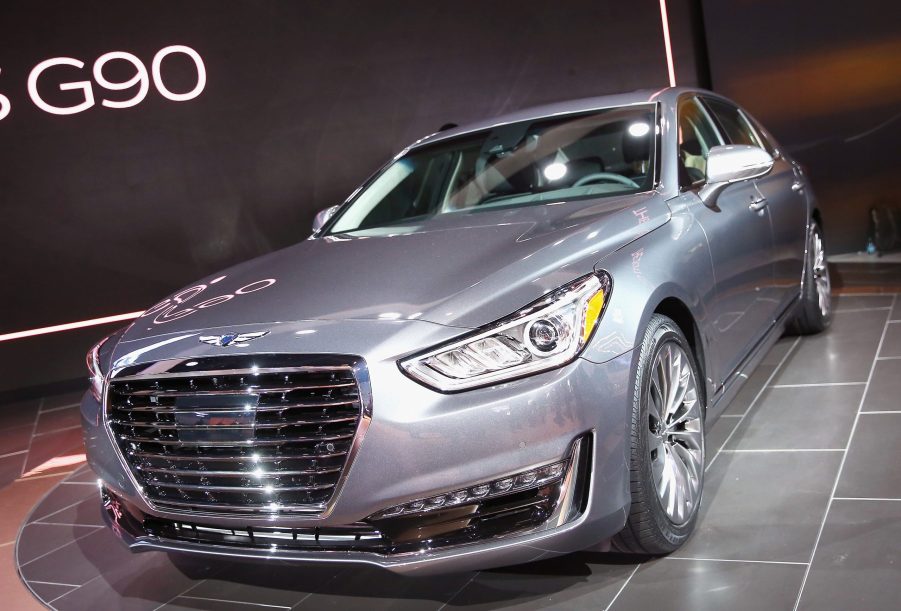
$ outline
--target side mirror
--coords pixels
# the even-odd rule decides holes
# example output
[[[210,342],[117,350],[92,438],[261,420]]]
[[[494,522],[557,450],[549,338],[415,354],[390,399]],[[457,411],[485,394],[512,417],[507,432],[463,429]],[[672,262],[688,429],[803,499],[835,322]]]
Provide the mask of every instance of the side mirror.
[[[707,184],[702,187],[699,193],[701,200],[708,206],[713,207],[719,194],[732,183],[762,176],[769,172],[774,164],[774,160],[769,153],[759,147],[747,145],[720,145],[710,149],[707,159]]]
[[[318,233],[320,230],[337,211],[341,206],[335,205],[322,210],[317,213],[314,219],[312,228],[314,234]]]

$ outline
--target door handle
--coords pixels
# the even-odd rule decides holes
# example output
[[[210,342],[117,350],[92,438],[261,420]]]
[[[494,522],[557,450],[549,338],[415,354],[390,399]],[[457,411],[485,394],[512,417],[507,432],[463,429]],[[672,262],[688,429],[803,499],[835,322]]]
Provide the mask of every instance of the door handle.
[[[749,205],[749,210],[756,212],[763,210],[768,204],[767,200],[764,198],[752,200]]]

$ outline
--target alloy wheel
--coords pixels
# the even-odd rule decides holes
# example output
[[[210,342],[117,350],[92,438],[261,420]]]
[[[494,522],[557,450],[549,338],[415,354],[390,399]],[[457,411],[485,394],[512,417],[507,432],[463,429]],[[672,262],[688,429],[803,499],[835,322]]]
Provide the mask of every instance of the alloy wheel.
[[[704,461],[704,440],[702,415],[695,377],[688,355],[676,342],[670,341],[661,346],[656,355],[648,397],[648,422],[647,435],[653,479],[660,504],[672,522],[678,525],[686,523],[692,516],[700,500]]]
[[[824,317],[828,316],[831,305],[831,285],[828,267],[826,261],[822,238],[818,231],[814,230],[813,235],[812,253],[813,257],[813,277],[817,293],[817,299],[819,308],[821,313]]]

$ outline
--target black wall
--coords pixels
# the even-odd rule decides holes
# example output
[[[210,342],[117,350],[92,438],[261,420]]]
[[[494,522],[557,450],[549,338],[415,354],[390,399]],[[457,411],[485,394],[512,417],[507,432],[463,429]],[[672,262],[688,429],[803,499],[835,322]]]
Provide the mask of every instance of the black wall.
[[[898,184],[901,143],[901,5],[895,0],[857,0],[853,2],[814,0],[739,0],[735,1],[703,0],[703,7],[713,88],[741,102],[776,135],[783,145],[809,168],[822,209],[828,249],[832,253],[864,250],[868,228],[868,210],[875,205],[901,206]]]
[[[3,223],[0,333],[144,309],[173,290],[208,272],[305,238],[316,210],[341,202],[355,186],[403,146],[449,122],[461,123],[544,102],[666,85],[667,77],[658,1],[638,0],[629,3],[524,1],[390,2],[207,2],[5,2],[0,8],[0,93],[11,102],[11,113],[0,121],[0,204]],[[58,66],[42,76],[38,90],[48,102],[64,107],[79,102],[78,91],[57,91],[58,83],[89,80],[95,58],[112,50],[136,54],[148,68],[155,53],[169,44],[193,47],[204,60],[208,81],[199,98],[181,102],[166,100],[152,85],[144,101],[129,109],[101,107],[101,99],[126,100],[135,91],[107,92],[94,83],[96,106],[69,116],[48,114],[34,105],[25,86],[30,70],[50,57],[71,57],[85,62],[84,70]],[[0,391],[81,376],[83,351],[115,325],[0,343]],[[690,0],[670,0],[670,18],[679,84],[697,84],[696,43]],[[197,79],[194,65],[175,55],[163,62],[164,81],[172,91],[189,91]],[[106,78],[127,79],[132,73],[124,62],[108,64]]]

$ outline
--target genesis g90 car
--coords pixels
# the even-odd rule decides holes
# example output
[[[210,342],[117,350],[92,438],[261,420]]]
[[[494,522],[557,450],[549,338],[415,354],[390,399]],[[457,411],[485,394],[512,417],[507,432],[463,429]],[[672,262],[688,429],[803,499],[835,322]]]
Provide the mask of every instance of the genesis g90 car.
[[[89,462],[100,480],[104,515],[115,532],[134,550],[151,549],[318,563],[369,563],[400,572],[441,572],[521,563],[588,548],[663,555],[683,545],[695,526],[704,488],[705,429],[719,416],[753,368],[783,332],[817,333],[830,323],[830,292],[819,213],[804,171],[746,111],[711,91],[675,88],[553,104],[435,133],[406,148],[340,205],[319,213],[309,239],[200,280],[151,307],[130,326],[98,343],[87,356],[92,385],[81,406]]]

